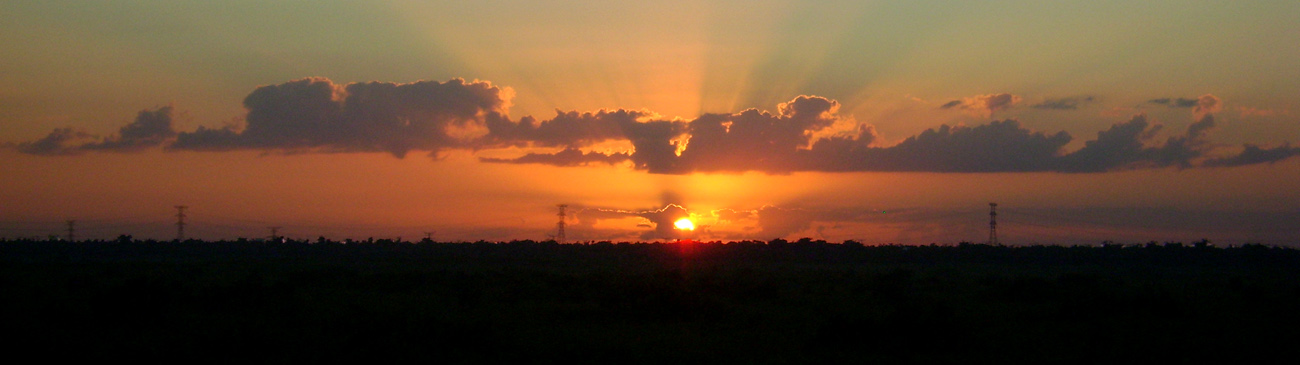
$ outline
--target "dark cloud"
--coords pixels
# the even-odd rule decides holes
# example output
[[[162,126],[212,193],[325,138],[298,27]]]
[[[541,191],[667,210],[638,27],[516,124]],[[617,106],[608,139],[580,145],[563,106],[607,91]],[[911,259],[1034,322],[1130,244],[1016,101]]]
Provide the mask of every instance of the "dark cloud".
[[[84,132],[76,131],[71,128],[57,128],[45,137],[36,141],[16,144],[19,152],[38,155],[77,155],[87,151],[132,152],[160,146],[174,138],[177,134],[173,127],[172,106],[166,106],[151,110],[141,110],[134,121],[119,129],[118,134],[103,138]]]
[[[1286,159],[1295,156],[1300,156],[1300,147],[1292,147],[1289,143],[1283,145],[1271,148],[1265,148],[1252,144],[1245,144],[1243,151],[1234,156],[1211,159],[1204,163],[1205,166],[1214,167],[1229,167],[1240,166],[1264,163],[1272,163]]]
[[[653,114],[642,111],[616,110],[602,110],[594,113],[563,112],[558,110],[555,118],[540,122],[530,117],[523,118],[517,123],[506,120],[496,120],[488,123],[489,134],[477,142],[480,147],[492,147],[525,145],[542,146],[565,146],[567,150],[554,154],[533,154],[515,159],[481,159],[486,162],[526,163],[530,161],[571,166],[574,157],[586,161],[595,161],[615,163],[630,159],[636,168],[655,173],[675,173],[674,162],[679,142],[674,140],[686,133],[686,122],[671,120],[652,120]],[[608,140],[625,140],[632,143],[635,151],[631,154],[617,153],[611,154],[589,153],[578,156],[569,150]],[[569,156],[557,156],[562,153]]]
[[[50,132],[47,136],[35,141],[18,143],[15,147],[19,152],[36,155],[56,156],[59,155],[74,155],[83,153],[85,151],[79,147],[93,142],[94,136],[84,132],[76,131],[71,128],[57,128]]]
[[[82,148],[90,150],[125,151],[137,151],[160,146],[172,140],[177,134],[173,126],[173,106],[167,106],[152,110],[141,110],[134,121],[120,129],[118,135],[107,138],[101,142],[82,146]]]
[[[940,107],[942,109],[957,109],[969,111],[979,115],[987,117],[999,111],[1011,108],[1023,99],[1019,96],[1007,93],[1001,93],[997,94],[977,95],[947,102]]]
[[[1076,110],[1084,105],[1094,101],[1094,97],[1090,96],[1084,96],[1080,97],[1070,97],[1055,99],[1047,99],[1039,103],[1030,106],[1037,109],[1064,110]]]
[[[834,140],[823,140],[830,142],[816,144],[808,154],[826,171],[918,171],[965,172],[1043,171],[1052,169],[1061,148],[1072,139],[1066,132],[1060,132],[1050,135],[1025,129],[1015,120],[1006,120],[973,127],[943,125],[936,129],[929,129],[916,136],[910,137],[895,146],[884,148],[866,148],[838,143]]]
[[[438,151],[442,149],[472,147],[468,142],[486,133],[488,123],[505,118],[509,92],[485,82],[454,79],[447,82],[425,81],[404,84],[374,82],[340,85],[323,78],[307,78],[281,84],[260,87],[245,98],[244,105],[247,111],[245,128],[201,129],[191,133],[181,133],[172,149],[187,150],[265,149],[270,150],[324,152],[386,152],[401,158],[412,150]]]
[[[1218,111],[1221,103],[1217,97],[1206,95],[1197,99],[1198,105],[1194,111],[1198,118],[1183,134],[1156,141],[1163,126],[1150,124],[1144,113],[1101,132],[1080,149],[1070,152],[1063,148],[1074,139],[1067,132],[1045,133],[1026,129],[1017,120],[1004,120],[976,126],[942,126],[930,129],[888,147],[874,146],[879,137],[871,126],[859,124],[855,130],[842,132],[813,141],[812,135],[840,122],[835,101],[817,97],[801,97],[781,106],[779,115],[753,109],[733,114],[707,114],[688,122],[688,143],[676,154],[675,132],[654,134],[637,131],[625,133],[638,147],[631,157],[637,168],[653,173],[725,172],[760,171],[771,173],[787,173],[795,171],[915,171],[938,172],[1094,172],[1163,167],[1192,168],[1207,157],[1214,147],[1207,135],[1215,124],[1213,112]],[[533,162],[569,166],[589,161],[622,160],[623,156],[568,152],[563,156],[530,155],[511,162]],[[655,147],[647,153],[645,146]]]
[[[707,114],[690,122],[690,141],[679,157],[662,155],[663,159],[652,162],[668,165],[662,170],[682,172],[699,171],[743,171],[752,170],[774,172],[784,172],[800,170],[802,165],[798,160],[799,151],[809,146],[812,134],[833,125],[838,118],[839,103],[820,97],[801,96],[778,106],[779,114],[772,114],[752,109],[733,114]]]
[[[1104,131],[1098,132],[1098,136],[1095,140],[1087,141],[1084,147],[1067,156],[1063,157],[1063,169],[1072,172],[1100,172],[1132,165],[1146,159],[1144,150],[1147,141],[1153,138],[1161,126],[1149,126],[1146,114],[1140,114],[1125,122],[1116,124]]]
[[[1148,103],[1168,106],[1172,108],[1192,108],[1198,105],[1199,100],[1195,98],[1183,98],[1158,98],[1149,100]]]
[[[1208,130],[1214,127],[1213,114],[1206,114],[1198,121],[1190,125],[1185,135],[1169,137],[1163,145],[1151,146],[1150,142],[1162,127],[1158,125],[1149,125],[1146,114],[1138,114],[1128,121],[1114,125],[1108,130],[1099,132],[1096,140],[1086,142],[1084,147],[1062,158],[1061,171],[1076,172],[1099,172],[1113,170],[1166,167],[1191,168],[1197,160],[1207,155],[1212,146],[1207,138]]]
[[[243,146],[244,141],[241,137],[241,131],[238,127],[229,126],[221,128],[208,128],[200,125],[194,132],[183,132],[178,134],[174,143],[165,149],[170,150],[218,151],[234,150],[248,147]]]
[[[585,153],[578,149],[574,148],[567,148],[559,152],[551,154],[544,154],[530,153],[521,157],[512,159],[490,158],[479,158],[481,162],[496,163],[533,164],[542,164],[560,166],[580,166],[598,163],[608,164],[612,165],[631,160],[631,155],[624,153],[605,154],[593,152]]]
[[[633,144],[634,152],[629,156],[635,167],[653,173],[687,173],[697,171],[743,171],[752,170],[773,172],[792,171],[800,168],[798,152],[809,145],[812,134],[831,126],[837,120],[838,102],[820,97],[801,96],[779,106],[777,114],[752,109],[732,114],[707,114],[689,122],[657,120],[637,121],[648,114],[619,111],[581,114],[561,112],[556,119],[535,124],[525,121],[514,126],[497,129],[507,131],[498,140],[572,145],[581,142],[595,142],[617,137],[624,138]],[[558,156],[532,155],[513,160],[489,160],[493,162],[553,161],[570,161]],[[561,133],[549,131],[570,129],[591,131],[585,134],[576,133],[557,138]],[[601,160],[600,154],[588,153],[582,157],[589,160]],[[610,159],[623,159],[615,154],[604,156]],[[679,138],[688,134],[690,139],[683,143]],[[569,128],[554,128],[550,126],[569,126]],[[569,157],[577,157],[572,151]]]
[[[574,111],[566,112],[557,110],[554,118],[540,122],[531,117],[524,117],[517,123],[502,119],[492,120],[487,126],[490,132],[489,138],[483,142],[488,144],[509,145],[530,144],[540,146],[583,146],[608,140],[618,139],[623,140],[630,139],[637,131],[641,121],[653,117],[652,112],[624,110],[620,109],[581,113]],[[679,132],[683,126],[676,126],[675,130]],[[666,121],[651,122],[672,124]]]
[[[1214,121],[1213,114],[1206,114],[1198,121],[1190,125],[1186,135],[1170,137],[1163,147],[1151,149],[1157,167],[1172,166],[1180,168],[1191,168],[1195,160],[1207,154],[1212,147],[1207,137],[1208,131],[1214,127]]]
[[[1221,111],[1222,107],[1222,102],[1220,98],[1211,94],[1206,94],[1197,98],[1194,107],[1194,113],[1198,119],[1202,119],[1205,115]]]
[[[644,110],[559,111],[548,121],[526,116],[515,121],[507,115],[512,92],[483,81],[422,81],[402,84],[377,82],[338,84],[323,78],[308,78],[257,88],[243,100],[247,111],[243,125],[175,132],[172,106],[141,111],[134,121],[105,139],[69,128],[56,129],[40,140],[9,145],[24,153],[44,155],[71,155],[91,151],[136,151],[161,146],[166,149],[215,151],[245,149],[292,153],[379,152],[401,157],[412,151],[478,150],[508,147],[559,148],[557,153],[532,153],[515,158],[480,158],[484,162],[574,166],[631,162],[633,168],[651,173],[742,172],[789,173],[799,171],[1057,172],[1098,172],[1140,168],[1226,166],[1277,161],[1295,155],[1289,147],[1265,149],[1250,144],[1237,156],[1210,158],[1215,147],[1208,137],[1223,102],[1210,93],[1194,99],[1155,98],[1151,103],[1192,109],[1195,120],[1184,134],[1157,141],[1161,126],[1150,124],[1144,114],[1112,126],[1074,152],[1063,149],[1074,139],[1066,132],[1031,131],[1012,118],[974,126],[939,126],[885,147],[873,127],[839,115],[839,102],[818,96],[800,96],[776,106],[776,113],[754,109],[734,113],[706,114],[692,120],[666,119]],[[990,115],[1020,103],[1020,96],[1005,93],[972,96],[947,103],[942,107]],[[1045,100],[1035,108],[1070,109],[1091,101],[1090,96]],[[609,140],[633,145],[631,152],[582,152]]]

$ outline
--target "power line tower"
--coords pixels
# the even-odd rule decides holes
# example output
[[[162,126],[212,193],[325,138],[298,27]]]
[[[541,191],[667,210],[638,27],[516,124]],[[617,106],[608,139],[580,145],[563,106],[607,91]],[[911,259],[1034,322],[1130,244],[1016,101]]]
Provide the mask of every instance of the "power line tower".
[[[425,234],[425,240],[428,241],[432,242],[432,236],[437,232],[435,231],[427,231],[423,233]]]
[[[558,204],[558,211],[557,215],[559,219],[557,223],[555,239],[557,243],[563,243],[565,240],[565,221],[567,204]]]
[[[998,241],[996,227],[996,218],[997,214],[996,211],[997,203],[993,203],[989,203],[990,208],[989,237],[988,243],[991,245],[997,245]]]
[[[177,220],[176,227],[177,225],[177,236],[176,240],[181,242],[184,238],[184,228],[186,224],[185,221],[186,216],[185,211],[188,207],[184,205],[175,206],[178,212],[176,216]]]
[[[279,239],[278,230],[283,227],[278,226],[274,226],[272,227],[267,227],[270,231],[270,241],[278,241]]]
[[[71,242],[75,242],[75,224],[76,220],[67,220],[67,240]]]

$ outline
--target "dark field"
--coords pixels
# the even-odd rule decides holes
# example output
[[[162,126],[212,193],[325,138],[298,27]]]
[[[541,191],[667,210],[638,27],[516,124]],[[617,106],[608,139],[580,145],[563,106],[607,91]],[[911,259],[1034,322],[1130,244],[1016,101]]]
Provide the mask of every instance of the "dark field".
[[[1276,355],[1293,361],[1300,353],[1300,251],[1256,245],[1228,248],[1157,245],[1093,247],[896,246],[868,247],[813,242],[559,245],[552,243],[370,243],[144,242],[124,240],[101,242],[0,242],[0,306],[7,353],[46,359],[82,358],[201,362],[565,362],[632,362],[719,361],[753,363],[844,362],[864,363],[947,362],[1075,363],[1262,362]]]

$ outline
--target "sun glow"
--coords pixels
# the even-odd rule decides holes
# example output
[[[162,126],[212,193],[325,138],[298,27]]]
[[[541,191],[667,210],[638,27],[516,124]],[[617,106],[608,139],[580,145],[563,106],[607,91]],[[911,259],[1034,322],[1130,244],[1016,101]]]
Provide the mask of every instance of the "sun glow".
[[[682,218],[674,222],[675,228],[679,230],[691,231],[695,230],[695,224],[688,218]]]

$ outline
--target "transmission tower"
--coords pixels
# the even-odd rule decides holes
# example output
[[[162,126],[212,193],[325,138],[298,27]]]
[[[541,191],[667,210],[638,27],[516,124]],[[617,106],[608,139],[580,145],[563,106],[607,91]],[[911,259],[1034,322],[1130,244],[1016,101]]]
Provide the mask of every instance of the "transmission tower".
[[[423,233],[425,234],[425,240],[430,241],[432,241],[432,236],[437,232],[435,231],[427,231]]]
[[[71,242],[75,242],[75,224],[76,220],[67,220],[67,240]]]
[[[558,214],[559,219],[556,226],[556,232],[555,239],[557,243],[563,243],[565,240],[565,221],[567,204],[557,204],[558,210],[557,216]]]
[[[278,226],[275,226],[267,228],[270,230],[270,241],[279,241],[278,230],[283,227]]]
[[[185,211],[188,207],[183,205],[174,206],[178,212],[176,216],[177,220],[176,227],[177,225],[177,236],[176,240],[181,242],[184,238],[184,227],[186,224],[184,220],[186,218]]]
[[[989,237],[989,241],[988,241],[990,245],[997,245],[998,241],[996,227],[996,218],[997,214],[996,211],[997,203],[989,203],[990,208]]]

